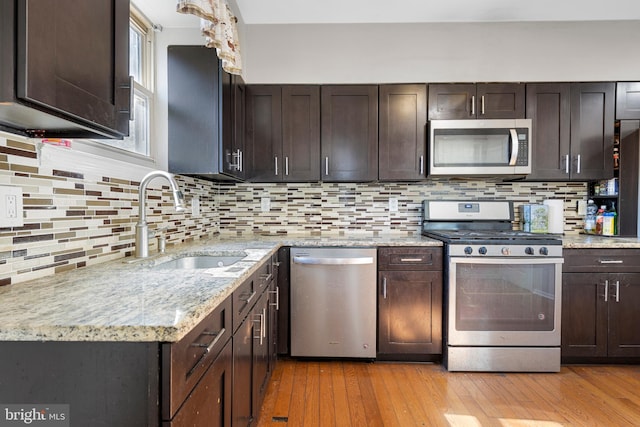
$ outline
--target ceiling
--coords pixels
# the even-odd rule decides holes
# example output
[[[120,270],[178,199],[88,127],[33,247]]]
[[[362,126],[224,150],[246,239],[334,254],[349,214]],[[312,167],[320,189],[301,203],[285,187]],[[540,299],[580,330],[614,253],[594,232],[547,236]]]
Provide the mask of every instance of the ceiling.
[[[247,0],[235,0],[245,24],[380,23],[430,22],[498,22],[521,21],[579,21],[602,20],[640,20],[640,1],[635,0],[431,0]],[[175,10],[177,0],[131,0],[153,23],[168,27],[199,27],[199,21],[195,16],[179,14]]]

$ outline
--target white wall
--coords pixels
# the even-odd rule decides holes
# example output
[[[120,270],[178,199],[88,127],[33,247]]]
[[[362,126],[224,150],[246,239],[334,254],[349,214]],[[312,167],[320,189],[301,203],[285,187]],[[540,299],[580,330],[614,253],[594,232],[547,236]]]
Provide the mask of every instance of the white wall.
[[[554,81],[640,80],[640,21],[620,21],[616,22],[580,22],[411,24],[269,25],[245,25],[242,44],[245,67],[245,80],[249,83],[382,83],[405,82]]]

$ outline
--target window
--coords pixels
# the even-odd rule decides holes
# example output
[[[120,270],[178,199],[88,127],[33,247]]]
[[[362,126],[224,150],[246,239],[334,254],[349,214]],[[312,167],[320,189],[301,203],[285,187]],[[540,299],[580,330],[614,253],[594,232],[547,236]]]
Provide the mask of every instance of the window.
[[[129,38],[130,49],[129,54],[129,68],[134,80],[134,95],[133,118],[130,122],[130,135],[122,140],[92,140],[102,145],[106,145],[143,157],[151,157],[153,153],[151,145],[151,125],[153,98],[153,27],[133,6],[131,12]]]

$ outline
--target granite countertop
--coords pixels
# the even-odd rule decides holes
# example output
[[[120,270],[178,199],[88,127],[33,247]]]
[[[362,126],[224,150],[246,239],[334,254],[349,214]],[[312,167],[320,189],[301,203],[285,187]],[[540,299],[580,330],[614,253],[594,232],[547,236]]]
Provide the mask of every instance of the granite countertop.
[[[632,248],[640,248],[640,238],[634,237],[625,237],[605,236],[581,234],[579,235],[562,236],[563,244],[563,248],[570,249],[577,249],[581,248],[585,249],[592,248],[607,248],[611,249]]]
[[[0,287],[0,340],[11,341],[92,341],[175,342],[182,338],[240,285],[243,281],[254,273],[263,260],[283,246],[442,246],[441,242],[418,235],[369,236],[356,233],[352,235],[322,237],[306,236],[262,236],[252,239],[219,237],[171,247],[166,254],[159,254],[143,260],[128,258],[103,263],[18,284]],[[190,255],[236,255],[244,252],[244,258],[231,266],[211,269],[192,270],[152,269],[156,265],[175,258]]]

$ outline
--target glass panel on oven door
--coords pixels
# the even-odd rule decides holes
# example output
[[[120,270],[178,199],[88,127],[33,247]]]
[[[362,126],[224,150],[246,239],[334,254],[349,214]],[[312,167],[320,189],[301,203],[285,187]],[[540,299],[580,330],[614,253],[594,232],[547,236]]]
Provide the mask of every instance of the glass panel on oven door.
[[[444,131],[436,132],[434,136],[434,165],[442,167],[447,166],[503,166],[509,164],[510,136],[506,131],[498,130],[488,130],[482,131],[474,130],[472,134],[470,130],[463,134],[458,133],[454,134]]]
[[[555,280],[555,264],[492,264],[456,263],[456,306],[455,329],[461,331],[550,331],[554,330]]]

